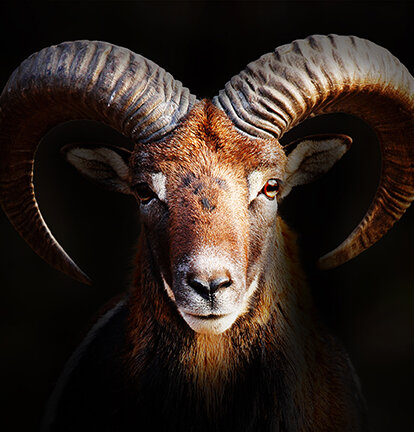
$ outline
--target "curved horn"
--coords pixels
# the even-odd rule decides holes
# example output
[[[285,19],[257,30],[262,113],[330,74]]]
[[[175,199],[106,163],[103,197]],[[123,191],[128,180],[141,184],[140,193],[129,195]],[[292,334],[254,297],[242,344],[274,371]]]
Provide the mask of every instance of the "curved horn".
[[[240,132],[256,137],[272,137],[278,139],[288,130],[308,117],[326,113],[341,112],[356,115],[370,124],[378,135],[382,156],[382,174],[376,194],[367,212],[359,224],[341,245],[320,259],[320,267],[333,268],[356,256],[379,240],[403,214],[414,198],[414,80],[405,67],[385,49],[369,41],[353,37],[332,35],[324,36],[317,35],[285,45],[249,64],[246,69],[229,81],[213,102],[225,111]]]
[[[108,124],[136,142],[147,142],[159,139],[174,129],[181,118],[185,116],[195,102],[195,97],[169,74],[152,62],[126,49],[103,42],[75,41],[46,48],[28,58],[14,72],[6,85],[0,98],[0,202],[10,221],[35,252],[55,268],[80,281],[88,283],[89,279],[68,256],[51,234],[39,211],[34,193],[33,180],[34,157],[39,140],[54,126],[65,121],[76,119],[90,119]]]

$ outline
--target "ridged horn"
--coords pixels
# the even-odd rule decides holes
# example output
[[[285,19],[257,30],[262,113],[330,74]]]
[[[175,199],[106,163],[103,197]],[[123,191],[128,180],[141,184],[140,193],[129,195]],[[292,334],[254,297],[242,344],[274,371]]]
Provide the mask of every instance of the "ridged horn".
[[[346,262],[368,248],[381,238],[403,214],[414,198],[414,80],[405,67],[387,50],[369,41],[350,36],[331,35],[327,36],[315,35],[283,46],[251,63],[238,75],[232,78],[213,100],[214,104],[225,111],[239,131],[250,136],[280,139],[284,133],[308,117],[327,113],[340,112],[352,114],[366,121],[376,131],[382,154],[382,172],[378,188],[369,209],[361,221],[344,242],[335,249],[321,258],[319,262],[321,268],[332,268]]]
[[[135,142],[148,142],[160,139],[175,128],[177,124],[187,113],[195,102],[195,97],[168,73],[149,60],[126,49],[103,42],[75,41],[46,48],[26,59],[12,74],[0,97],[0,202],[9,219],[21,235],[36,253],[55,268],[82,282],[88,283],[89,279],[68,256],[52,235],[41,215],[36,201],[33,184],[33,170],[35,153],[40,140],[51,128],[62,122],[77,119],[90,119],[108,124]]]

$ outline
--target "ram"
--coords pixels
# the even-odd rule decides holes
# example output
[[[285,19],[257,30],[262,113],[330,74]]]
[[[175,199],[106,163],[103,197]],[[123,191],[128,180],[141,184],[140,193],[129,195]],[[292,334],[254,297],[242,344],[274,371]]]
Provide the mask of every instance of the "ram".
[[[385,49],[358,37],[314,36],[285,45],[249,64],[245,70],[231,79],[213,100],[199,100],[156,64],[126,49],[102,42],[77,41],[46,48],[25,60],[9,79],[0,99],[0,196],[3,209],[19,233],[45,261],[75,279],[88,283],[89,279],[66,254],[49,231],[38,208],[33,189],[33,164],[39,140],[55,125],[73,119],[90,119],[108,124],[134,141],[133,151],[104,145],[64,146],[66,159],[88,178],[112,190],[134,195],[139,205],[141,232],[130,291],[101,317],[69,361],[54,391],[45,418],[44,429],[50,431],[98,430],[103,431],[147,430],[179,431],[353,431],[366,429],[365,406],[358,382],[345,352],[319,321],[298,256],[295,236],[278,215],[278,206],[294,186],[305,184],[330,169],[349,148],[352,139],[342,135],[308,137],[284,147],[279,142],[283,134],[308,117],[340,111],[361,117],[377,132],[384,165],[377,191],[367,214],[344,242],[320,261],[321,268],[333,268],[351,259],[379,240],[402,215],[414,197],[414,80],[403,65]]]

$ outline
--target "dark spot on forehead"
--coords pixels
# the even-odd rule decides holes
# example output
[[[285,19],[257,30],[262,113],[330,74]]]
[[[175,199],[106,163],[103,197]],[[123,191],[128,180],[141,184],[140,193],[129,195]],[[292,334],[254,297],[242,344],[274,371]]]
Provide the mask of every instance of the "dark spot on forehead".
[[[201,204],[204,209],[208,211],[213,211],[216,207],[216,206],[211,204],[211,202],[206,198],[204,197],[200,199]]]
[[[184,187],[188,186],[192,183],[195,178],[195,175],[192,173],[187,173],[182,179],[182,184]]]
[[[196,195],[200,194],[198,193],[204,189],[204,184],[201,182],[197,184],[193,191],[194,194]]]
[[[197,174],[193,172],[189,172],[184,175],[180,178],[179,185],[182,189],[186,189],[187,193],[191,193],[197,196],[203,197],[200,201],[202,205],[202,208],[212,211],[216,206],[215,204],[211,204],[211,197],[205,199],[206,193],[213,193],[213,195],[217,194],[219,189],[226,191],[229,189],[227,181],[222,178],[214,176],[210,176],[207,174]]]

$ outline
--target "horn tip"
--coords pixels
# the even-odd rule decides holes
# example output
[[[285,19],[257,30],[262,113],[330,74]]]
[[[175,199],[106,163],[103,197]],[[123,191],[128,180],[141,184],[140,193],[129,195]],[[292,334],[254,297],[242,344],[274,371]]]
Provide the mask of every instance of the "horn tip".
[[[82,272],[81,271],[80,277],[77,278],[78,281],[89,286],[92,286],[93,282],[86,273]]]
[[[323,270],[323,271],[332,269],[337,267],[346,262],[350,258],[346,259],[340,259],[333,251],[324,255],[318,259],[317,263],[317,267],[319,270]]]
[[[91,286],[93,283],[92,279],[76,265],[77,264],[70,259],[66,262],[65,268],[61,268],[57,267],[57,269],[61,271],[68,276],[73,279],[77,281],[86,285]]]
[[[328,270],[332,268],[326,261],[325,256],[324,256],[322,257],[321,257],[317,260],[316,267],[320,270]]]

